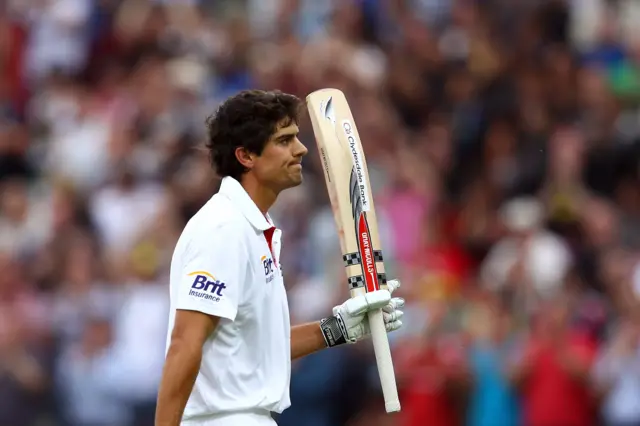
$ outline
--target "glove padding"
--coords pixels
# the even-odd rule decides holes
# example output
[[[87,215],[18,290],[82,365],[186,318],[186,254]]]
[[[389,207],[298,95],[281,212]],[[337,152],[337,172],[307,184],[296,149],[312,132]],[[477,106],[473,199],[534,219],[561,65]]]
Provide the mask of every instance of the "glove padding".
[[[404,299],[397,297],[392,297],[392,293],[401,285],[400,280],[389,280],[387,284],[388,290],[379,290],[349,299],[342,304],[333,308],[333,316],[321,321],[321,326],[328,346],[333,346],[345,343],[355,343],[370,336],[370,330],[367,312],[378,309],[382,309],[385,326],[387,333],[399,329],[402,325],[401,319],[404,313],[398,308],[404,307]]]

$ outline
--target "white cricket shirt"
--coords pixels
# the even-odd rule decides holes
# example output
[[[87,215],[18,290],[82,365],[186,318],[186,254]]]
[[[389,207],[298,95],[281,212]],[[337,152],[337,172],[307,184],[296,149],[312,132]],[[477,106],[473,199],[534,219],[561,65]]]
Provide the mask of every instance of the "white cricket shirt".
[[[203,345],[203,355],[199,373],[185,409],[183,420],[214,414],[240,412],[247,410],[263,409],[279,413],[290,406],[289,388],[291,367],[290,354],[290,320],[287,299],[279,264],[280,242],[281,231],[273,226],[269,217],[263,215],[237,180],[227,176],[222,181],[220,190],[188,222],[178,241],[172,258],[170,280],[170,312],[167,345],[168,349],[177,309],[193,310],[220,317],[219,325]]]

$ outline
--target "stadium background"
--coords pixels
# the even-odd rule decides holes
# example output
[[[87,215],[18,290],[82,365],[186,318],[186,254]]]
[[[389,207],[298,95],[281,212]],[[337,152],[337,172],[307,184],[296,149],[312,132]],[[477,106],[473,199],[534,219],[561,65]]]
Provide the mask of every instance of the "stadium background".
[[[202,148],[204,118],[224,97],[246,88],[277,88],[302,96],[322,86],[345,90],[362,135],[381,219],[385,255],[391,275],[403,280],[402,294],[408,301],[404,329],[391,335],[404,410],[400,416],[384,416],[369,344],[321,352],[293,364],[292,405],[278,420],[280,425],[334,426],[347,425],[449,426],[640,424],[640,79],[640,4],[635,1],[574,0],[342,0],[211,0],[6,0],[0,24],[0,426],[144,426],[153,424],[154,400],[164,355],[169,258],[182,225],[218,187]],[[285,235],[282,257],[294,323],[320,318],[346,296],[335,232],[309,123],[305,118],[301,139],[309,148],[303,185],[282,195],[272,213]],[[506,379],[529,367],[529,379],[514,387]]]

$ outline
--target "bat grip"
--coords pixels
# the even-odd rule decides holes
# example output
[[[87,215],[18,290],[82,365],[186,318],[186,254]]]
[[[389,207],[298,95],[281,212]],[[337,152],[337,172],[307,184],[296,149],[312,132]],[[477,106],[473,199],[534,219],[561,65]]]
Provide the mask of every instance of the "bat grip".
[[[380,380],[387,413],[396,412],[400,411],[400,405],[395,377],[390,347],[381,309],[368,312],[369,323]]]

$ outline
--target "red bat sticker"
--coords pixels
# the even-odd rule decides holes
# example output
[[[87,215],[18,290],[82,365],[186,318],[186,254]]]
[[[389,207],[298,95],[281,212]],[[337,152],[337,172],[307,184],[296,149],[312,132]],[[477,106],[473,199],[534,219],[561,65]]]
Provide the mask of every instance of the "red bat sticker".
[[[375,264],[374,253],[371,242],[368,225],[365,212],[361,212],[358,219],[358,237],[360,254],[362,262],[363,273],[367,292],[375,291],[380,289],[377,272]]]

